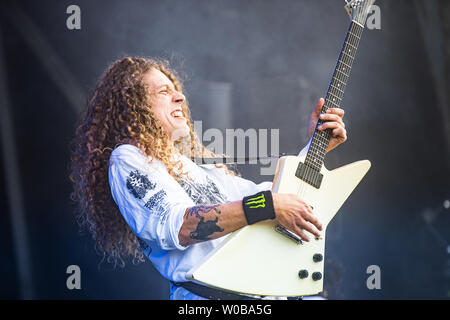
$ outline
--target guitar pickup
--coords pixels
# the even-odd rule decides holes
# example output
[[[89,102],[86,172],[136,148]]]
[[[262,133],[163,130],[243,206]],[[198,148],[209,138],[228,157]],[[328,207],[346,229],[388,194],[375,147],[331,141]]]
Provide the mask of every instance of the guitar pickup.
[[[300,237],[293,232],[280,225],[277,225],[275,228],[276,231],[285,236],[291,240],[298,244],[303,244],[303,242]]]
[[[298,178],[304,181],[314,187],[318,189],[319,189],[323,178],[323,176],[320,172],[313,168],[301,162],[300,162],[297,168],[295,175]]]

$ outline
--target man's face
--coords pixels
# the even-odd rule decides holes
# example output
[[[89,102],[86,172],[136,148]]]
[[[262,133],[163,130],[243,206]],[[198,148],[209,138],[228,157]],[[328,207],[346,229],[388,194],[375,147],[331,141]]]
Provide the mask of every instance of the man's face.
[[[153,69],[144,76],[143,80],[149,87],[149,94],[151,107],[154,115],[161,125],[163,129],[173,141],[177,140],[188,135],[190,131],[187,125],[187,121],[182,111],[182,105],[185,101],[185,96],[180,92],[176,91],[172,81],[162,72],[156,69]]]

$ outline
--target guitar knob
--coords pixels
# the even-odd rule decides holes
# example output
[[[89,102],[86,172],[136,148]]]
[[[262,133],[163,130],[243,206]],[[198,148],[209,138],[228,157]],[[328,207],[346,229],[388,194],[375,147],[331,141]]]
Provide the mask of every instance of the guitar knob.
[[[322,279],[322,275],[321,272],[314,272],[312,275],[312,279],[315,281],[317,281],[321,279]]]
[[[307,270],[301,269],[303,270],[300,270],[298,274],[301,280],[302,279],[307,278],[309,274]]]
[[[313,255],[313,261],[316,262],[321,262],[323,259],[323,255],[319,253],[317,253]]]

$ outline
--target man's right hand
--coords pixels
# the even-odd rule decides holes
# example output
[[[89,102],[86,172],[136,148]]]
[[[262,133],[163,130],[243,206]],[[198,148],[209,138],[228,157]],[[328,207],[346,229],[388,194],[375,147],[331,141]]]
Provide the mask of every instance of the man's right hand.
[[[304,230],[305,230],[317,237],[321,237],[319,231],[322,231],[322,226],[318,220],[313,214],[311,207],[295,194],[273,193],[272,194],[276,217],[276,220],[283,226],[299,235],[303,241],[310,241]]]

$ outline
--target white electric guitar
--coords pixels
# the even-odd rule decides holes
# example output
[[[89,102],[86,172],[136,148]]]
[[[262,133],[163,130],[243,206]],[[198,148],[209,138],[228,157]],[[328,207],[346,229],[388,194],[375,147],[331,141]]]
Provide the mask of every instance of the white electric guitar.
[[[267,296],[301,296],[317,294],[323,291],[323,282],[325,243],[325,232],[328,224],[368,171],[371,165],[368,160],[359,161],[330,171],[324,167],[323,161],[330,138],[330,130],[320,131],[316,129],[306,156],[302,157],[292,156],[284,156],[279,159],[272,189],[274,193],[295,193],[313,208],[314,214],[323,225],[322,238],[313,238],[308,242],[303,242],[296,234],[277,224],[276,220],[262,222],[248,226],[234,232],[201,262],[187,274],[189,280],[208,286],[237,293]],[[367,16],[375,0],[352,0],[345,6],[351,18],[351,22],[326,96],[322,112],[330,108],[340,107],[341,102]],[[319,119],[318,124],[323,123]]]

